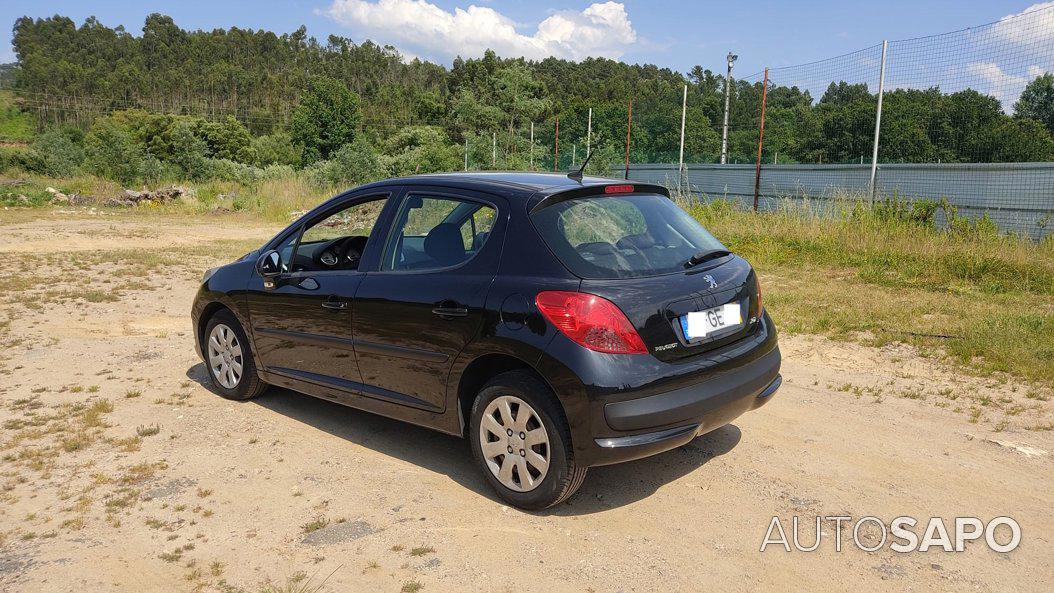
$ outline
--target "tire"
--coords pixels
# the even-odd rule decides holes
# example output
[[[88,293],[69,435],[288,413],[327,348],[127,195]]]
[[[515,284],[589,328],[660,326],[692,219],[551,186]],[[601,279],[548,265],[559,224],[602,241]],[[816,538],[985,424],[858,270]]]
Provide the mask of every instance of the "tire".
[[[239,322],[229,310],[221,310],[214,314],[209,320],[202,338],[202,351],[207,373],[210,383],[216,392],[227,399],[241,401],[253,398],[264,392],[269,386],[260,379],[257,372],[248,339]],[[224,371],[229,368],[235,370],[232,375]],[[236,371],[238,363],[241,365],[240,373]],[[211,341],[216,333],[217,342]],[[214,348],[217,343],[220,348]]]
[[[473,455],[485,478],[501,499],[514,506],[527,510],[541,510],[559,504],[574,494],[584,481],[588,469],[575,463],[568,424],[562,410],[551,391],[538,379],[525,371],[511,371],[495,377],[481,389],[472,406],[469,425],[469,437]],[[543,475],[537,464],[540,459],[548,461]],[[515,422],[503,422],[509,412]],[[514,428],[521,428],[511,436],[506,433]],[[505,473],[506,463],[514,467]],[[537,440],[545,436],[544,445]]]

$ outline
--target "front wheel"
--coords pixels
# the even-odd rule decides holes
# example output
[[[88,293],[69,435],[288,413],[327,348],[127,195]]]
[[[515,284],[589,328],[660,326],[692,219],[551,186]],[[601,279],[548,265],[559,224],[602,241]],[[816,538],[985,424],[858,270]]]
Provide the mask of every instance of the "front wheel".
[[[227,310],[215,313],[206,326],[203,344],[203,351],[210,381],[217,392],[225,398],[235,400],[246,400],[255,397],[263,392],[268,386],[258,377],[246,335],[234,315]]]
[[[514,371],[499,375],[486,384],[477,397],[471,411],[469,436],[474,456],[488,482],[501,498],[510,504],[528,510],[539,510],[553,506],[572,496],[584,480],[587,469],[575,463],[567,421],[553,394],[541,381],[526,372]]]

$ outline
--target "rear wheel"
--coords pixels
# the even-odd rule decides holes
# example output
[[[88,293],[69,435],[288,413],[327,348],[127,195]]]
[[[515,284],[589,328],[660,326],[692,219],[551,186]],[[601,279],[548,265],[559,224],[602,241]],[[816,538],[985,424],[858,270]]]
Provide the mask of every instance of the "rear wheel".
[[[234,400],[245,400],[255,397],[263,392],[268,386],[258,376],[246,336],[234,315],[228,311],[224,310],[218,312],[211,318],[206,326],[202,348],[211,384],[223,397]]]
[[[512,371],[498,376],[485,385],[474,402],[470,418],[470,438],[473,454],[486,479],[502,499],[515,506],[530,510],[539,510],[553,506],[569,498],[582,485],[587,468],[577,466],[574,460],[569,429],[563,413],[549,389],[535,377],[522,371]]]

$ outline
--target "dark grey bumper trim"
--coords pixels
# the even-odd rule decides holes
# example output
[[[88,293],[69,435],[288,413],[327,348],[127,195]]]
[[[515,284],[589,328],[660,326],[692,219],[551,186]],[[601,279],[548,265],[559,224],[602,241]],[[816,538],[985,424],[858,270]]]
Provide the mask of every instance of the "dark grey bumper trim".
[[[656,443],[681,436],[690,434],[694,436],[695,431],[699,428],[698,423],[686,426],[680,427],[649,433],[619,437],[612,437],[600,438],[594,439],[597,445],[604,448],[613,448],[632,447]]]

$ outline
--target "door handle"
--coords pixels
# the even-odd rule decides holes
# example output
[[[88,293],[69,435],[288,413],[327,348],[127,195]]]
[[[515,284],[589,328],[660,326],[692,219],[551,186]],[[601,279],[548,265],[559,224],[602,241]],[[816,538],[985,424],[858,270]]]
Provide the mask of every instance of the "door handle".
[[[442,318],[448,319],[456,317],[464,317],[468,315],[468,309],[463,307],[437,307],[432,309],[432,313]]]
[[[347,309],[349,303],[347,300],[336,297],[331,296],[322,301],[322,307],[329,309],[333,309],[338,310]]]

